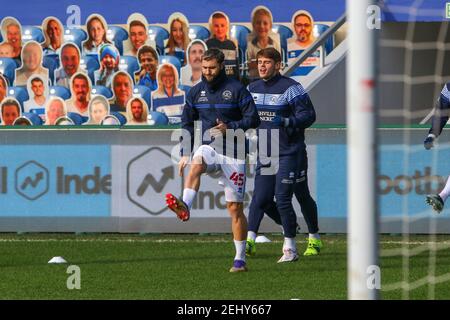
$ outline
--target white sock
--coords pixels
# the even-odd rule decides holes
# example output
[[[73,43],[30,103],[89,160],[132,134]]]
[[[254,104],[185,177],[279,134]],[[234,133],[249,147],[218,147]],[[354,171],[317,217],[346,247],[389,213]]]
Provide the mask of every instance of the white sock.
[[[314,239],[320,240],[318,239],[320,239],[320,235],[318,233],[314,233],[314,234],[309,233],[309,238]]]
[[[445,203],[446,199],[450,196],[450,175],[447,180],[444,188],[439,195]]]
[[[247,238],[247,239],[256,240],[257,235],[256,233],[252,231],[248,231]]]
[[[241,241],[235,240],[234,239],[235,250],[236,248],[236,253],[235,260],[240,260],[245,261],[245,257],[246,240]]]
[[[290,249],[294,251],[298,251],[296,249],[296,243],[295,238],[289,238],[285,237],[284,240],[283,249]]]
[[[188,206],[189,210],[191,209],[193,201],[197,193],[197,191],[193,189],[187,188],[186,187],[183,191],[183,202]]]

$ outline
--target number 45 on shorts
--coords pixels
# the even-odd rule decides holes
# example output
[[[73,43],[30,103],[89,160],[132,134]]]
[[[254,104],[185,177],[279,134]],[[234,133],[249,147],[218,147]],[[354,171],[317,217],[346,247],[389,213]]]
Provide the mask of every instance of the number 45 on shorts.
[[[241,186],[244,184],[244,173],[233,172],[229,178],[229,180],[234,181],[234,185]]]

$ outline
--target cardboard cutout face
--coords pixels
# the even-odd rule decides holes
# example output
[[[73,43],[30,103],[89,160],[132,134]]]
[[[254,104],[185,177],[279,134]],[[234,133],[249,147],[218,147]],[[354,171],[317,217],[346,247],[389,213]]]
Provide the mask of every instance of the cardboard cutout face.
[[[49,100],[46,106],[46,120],[44,124],[47,125],[55,125],[58,118],[65,116],[67,116],[67,110],[65,102],[59,97],[52,96]]]
[[[70,81],[71,98],[67,104],[67,112],[75,112],[83,115],[87,112],[89,102],[91,99],[91,90],[92,88],[90,78],[86,74],[81,72],[76,72],[72,77]]]
[[[94,54],[98,53],[99,47],[103,44],[110,43],[106,36],[107,34],[108,26],[106,21],[102,15],[98,14],[92,14],[87,18],[86,23],[86,29],[88,34],[88,38],[83,42],[82,46],[84,54]]]
[[[100,125],[102,120],[110,113],[110,108],[109,104],[107,100],[104,96],[98,95],[94,97],[90,100],[89,107],[89,118],[87,123],[89,124]]]
[[[127,72],[119,71],[114,74],[112,85],[113,97],[113,103],[121,109],[121,111],[126,111],[126,105],[128,101],[132,96],[133,82],[131,78]]]
[[[49,95],[49,91],[48,82],[45,78],[39,75],[33,75],[28,79],[27,84],[27,89],[28,95],[30,98],[30,100],[37,100],[41,101],[46,100]]]
[[[185,15],[179,12],[174,12],[176,13],[171,14],[168,19],[169,33],[168,46],[169,48],[176,47],[181,49],[186,50],[190,40],[189,37],[189,24],[188,20]]]
[[[48,82],[48,70],[42,66],[43,60],[43,53],[41,45],[35,41],[29,41],[23,47],[21,56],[22,60],[22,67],[15,70],[15,80],[14,82],[15,86],[26,86],[29,78],[34,75],[38,75],[42,77],[47,84]]]
[[[129,38],[127,41],[127,45],[128,49],[124,51],[126,55],[136,55],[140,47],[146,44],[150,44],[148,41],[148,22],[144,15],[138,13],[134,13],[129,16],[127,23],[128,27]]]
[[[42,28],[44,35],[45,40],[42,46],[45,54],[55,54],[59,53],[59,51],[64,42],[64,29],[62,24],[58,18],[52,16],[45,19],[42,24]]]
[[[176,68],[172,65],[168,63],[164,63],[159,68],[157,73],[158,85],[158,89],[153,92],[151,100],[152,110],[164,113],[169,117],[169,123],[179,123],[181,120],[181,116],[185,101],[185,91],[178,89],[178,73]]]
[[[75,43],[71,42],[66,42],[62,47],[60,51],[60,63],[61,67],[55,71],[55,85],[66,86],[64,87],[70,88],[70,80],[72,76],[80,70],[80,63],[81,55],[80,51]]]
[[[147,104],[142,98],[138,97],[133,97],[127,104],[127,125],[143,125],[147,124],[148,110],[148,106]]]
[[[19,102],[14,98],[8,97],[3,100],[0,107],[1,111],[0,116],[1,114],[1,124],[4,125],[13,125],[14,121],[21,116],[21,108]]]
[[[215,38],[219,40],[219,41],[223,41],[230,38],[230,24],[228,16],[223,12],[219,11],[217,11],[212,14],[211,15],[209,19],[209,25],[211,36],[211,38]]]
[[[251,17],[252,17],[252,25],[253,29],[252,33],[259,38],[266,38],[270,36],[272,32],[273,17],[271,11],[267,7],[263,6],[258,6],[253,9]]]
[[[22,28],[20,24],[17,19],[8,16],[3,19],[1,25],[1,29],[3,41],[9,43],[13,48],[13,54],[12,58],[16,58],[20,56],[22,48]]]

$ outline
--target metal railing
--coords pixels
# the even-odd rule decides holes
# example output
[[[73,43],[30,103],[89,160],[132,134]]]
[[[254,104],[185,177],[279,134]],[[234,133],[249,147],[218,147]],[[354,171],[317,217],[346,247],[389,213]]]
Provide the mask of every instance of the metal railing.
[[[290,76],[295,70],[299,66],[309,57],[320,47],[322,47],[322,50],[320,66],[323,67],[325,58],[325,50],[324,45],[328,38],[334,34],[346,21],[346,14],[343,14],[333,25],[317,38],[315,42],[311,46],[304,50],[300,56],[290,65],[285,68],[282,73],[285,76]]]

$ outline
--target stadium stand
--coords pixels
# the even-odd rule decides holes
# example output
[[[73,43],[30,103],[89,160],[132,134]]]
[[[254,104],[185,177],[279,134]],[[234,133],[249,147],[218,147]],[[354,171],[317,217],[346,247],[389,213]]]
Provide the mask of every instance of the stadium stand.
[[[151,91],[148,87],[140,85],[136,85],[133,90],[133,96],[136,96],[142,98],[146,102],[148,107],[150,108],[151,102]]]
[[[23,112],[24,109],[24,102],[28,100],[29,100],[29,96],[27,90],[25,86],[10,86],[8,90],[8,96],[11,97],[15,98],[20,104]]]
[[[87,34],[83,29],[79,28],[74,28],[64,27],[64,41],[67,42],[73,42],[77,45],[81,52],[82,48],[82,42],[87,39]]]
[[[168,125],[169,121],[168,117],[163,113],[155,111],[150,111],[148,117],[148,124],[151,125]]]
[[[284,60],[284,62],[287,62],[287,39],[291,38],[293,35],[293,31],[288,27],[284,25],[280,24],[274,24],[272,28],[272,31],[279,34],[280,36],[282,52],[282,56]]]
[[[63,86],[50,86],[49,89],[49,94],[52,96],[57,96],[63,99],[63,100],[67,100],[71,98],[71,93],[69,89]]]
[[[161,55],[164,53],[165,42],[169,37],[169,33],[164,27],[158,26],[148,26],[148,32],[150,40],[155,41],[157,48],[158,53]]]
[[[11,86],[14,82],[15,76],[15,70],[18,66],[15,60],[10,58],[0,58],[0,73],[4,75],[9,83]]]
[[[98,86],[94,85],[93,87],[92,85],[91,93],[94,95],[101,95],[107,98],[107,99],[111,99],[113,97],[113,93],[112,90],[107,87],[103,86]]]
[[[108,26],[107,34],[107,38],[108,40],[113,42],[116,47],[121,55],[123,55],[123,42],[129,38],[128,32],[122,27],[118,26]]]
[[[189,91],[191,88],[191,86],[183,85],[179,85],[179,88],[184,91],[186,95],[187,95]]]
[[[59,56],[56,54],[49,54],[43,56],[43,66],[49,70],[49,76],[52,84],[54,81],[54,71],[60,67],[59,60]]]
[[[191,24],[189,28],[189,36],[190,40],[200,39],[204,41],[206,41],[210,36],[210,31],[205,27],[201,25],[193,25]]]
[[[125,125],[127,122],[127,120],[125,116],[119,112],[111,112],[111,115],[115,116],[119,121],[120,123],[120,125]]]
[[[21,115],[27,118],[31,121],[32,125],[34,125],[38,126],[43,125],[43,121],[41,117],[38,115],[34,113],[25,112]]]
[[[313,31],[315,37],[319,37],[322,34],[328,29],[329,29],[329,26],[324,24],[317,24],[317,22],[314,26]],[[326,54],[328,54],[333,50],[334,46],[334,40],[333,36],[331,36],[326,40],[325,44],[325,48]]]
[[[100,68],[100,63],[99,63],[97,55],[83,55],[80,60],[80,68],[88,72],[89,77],[91,81],[91,83],[95,83],[94,76],[94,72]]]
[[[32,40],[36,41],[39,43],[41,43],[45,41],[42,29],[40,27],[32,26],[22,26],[22,39],[24,43]]]
[[[139,68],[139,63],[136,57],[132,56],[122,56],[120,59],[119,66],[119,70],[124,71],[125,71],[130,75],[133,80],[134,78],[134,73],[138,71],[140,67]]]
[[[66,115],[74,122],[75,125],[81,125],[85,122],[83,117],[80,114],[72,112],[70,112]]]
[[[232,24],[234,25],[231,25],[231,38],[236,39],[238,44],[238,57],[240,66],[240,70],[242,70],[243,70],[246,58],[245,51],[246,53],[247,45],[247,38],[250,33],[250,29],[243,25],[236,24]],[[241,75],[243,74],[242,71],[241,71]]]

